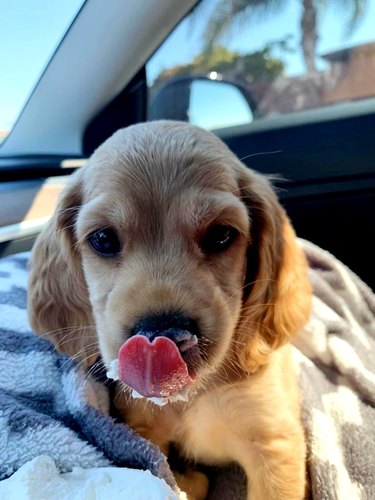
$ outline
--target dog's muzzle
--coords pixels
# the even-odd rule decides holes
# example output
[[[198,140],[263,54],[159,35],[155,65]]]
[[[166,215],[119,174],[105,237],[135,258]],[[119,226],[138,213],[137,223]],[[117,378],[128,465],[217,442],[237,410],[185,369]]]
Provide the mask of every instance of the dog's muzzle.
[[[145,317],[138,321],[131,331],[131,335],[119,350],[119,367],[120,379],[145,397],[169,397],[189,387],[195,379],[195,369],[198,365],[199,354],[198,339],[198,328],[194,321],[179,313],[160,313]]]

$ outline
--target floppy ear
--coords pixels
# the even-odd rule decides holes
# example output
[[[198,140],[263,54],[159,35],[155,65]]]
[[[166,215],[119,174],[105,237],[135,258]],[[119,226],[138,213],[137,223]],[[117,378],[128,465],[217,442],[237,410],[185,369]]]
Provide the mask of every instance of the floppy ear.
[[[74,227],[77,214],[80,208],[82,195],[81,172],[73,174],[63,192],[53,217],[37,239],[33,248],[30,266],[28,293],[28,310],[30,322],[33,329],[37,334],[46,336],[54,343],[59,351],[72,355],[77,355],[81,358],[87,360],[87,364],[92,363],[89,357],[91,346],[96,337],[94,329],[90,327],[94,325],[86,284],[82,269],[79,251],[75,246],[76,241]]]
[[[247,371],[253,371],[266,362],[271,352],[291,340],[307,320],[310,313],[311,287],[307,277],[307,264],[303,251],[299,248],[294,231],[269,182],[265,177],[242,168],[241,176],[239,181],[241,197],[247,206],[251,225],[251,241],[248,251],[245,290],[241,315],[237,333],[238,346],[247,346],[238,350],[238,359],[242,367]]]

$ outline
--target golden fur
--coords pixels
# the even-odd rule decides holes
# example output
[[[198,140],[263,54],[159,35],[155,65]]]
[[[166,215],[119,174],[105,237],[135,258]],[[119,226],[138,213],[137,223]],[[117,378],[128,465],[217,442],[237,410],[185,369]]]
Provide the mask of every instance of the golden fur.
[[[145,400],[132,400],[123,387],[119,387],[118,410],[134,429],[157,444],[167,454],[169,444],[174,443],[185,457],[207,464],[239,463],[247,474],[249,495],[252,500],[302,499],[305,491],[305,441],[299,413],[299,395],[288,344],[309,317],[311,292],[307,278],[305,257],[295,242],[295,234],[267,179],[245,167],[217,137],[203,130],[183,123],[162,121],[137,125],[117,132],[97,150],[85,166],[71,177],[52,220],[35,243],[31,264],[29,292],[29,312],[32,326],[39,335],[47,333],[61,351],[80,358],[87,367],[91,367],[100,352],[106,366],[115,359],[134,322],[143,314],[167,310],[180,310],[197,321],[201,334],[199,342],[202,359],[188,404],[180,401],[160,408]],[[200,251],[199,243],[209,227],[218,223],[233,226],[238,233],[234,242],[225,252],[207,256]],[[87,235],[106,226],[115,229],[122,246],[121,254],[112,258],[99,257],[87,244]],[[206,485],[203,476],[197,474],[189,485],[191,498],[204,498]]]

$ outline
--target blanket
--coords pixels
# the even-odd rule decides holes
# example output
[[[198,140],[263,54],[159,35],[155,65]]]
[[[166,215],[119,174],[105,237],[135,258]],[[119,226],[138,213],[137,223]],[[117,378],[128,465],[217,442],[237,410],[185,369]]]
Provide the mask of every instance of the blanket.
[[[51,457],[59,471],[63,473],[76,468],[127,467],[151,471],[153,475],[166,481],[175,492],[177,489],[166,459],[155,446],[138,436],[125,425],[117,422],[108,416],[108,396],[105,384],[89,379],[70,358],[56,353],[51,344],[46,340],[35,336],[28,325],[26,311],[27,253],[1,259],[0,264],[0,479],[8,478],[18,469],[41,455]],[[312,317],[295,341],[294,355],[299,374],[302,398],[302,412],[308,446],[308,469],[311,485],[311,497],[315,499],[375,499],[375,366],[373,362],[375,342],[375,298],[370,289],[352,272],[330,254],[308,242],[300,240],[310,265],[310,278],[314,291]],[[244,474],[237,466],[223,469],[214,468],[206,470],[210,478],[209,500],[245,499],[246,487]]]
[[[35,335],[28,325],[26,306],[27,267],[28,254],[19,254],[0,260],[0,480],[9,477],[22,466],[35,457],[46,455],[52,458],[60,472],[72,471],[73,467],[89,468],[113,465],[148,470],[165,481],[176,490],[176,485],[165,456],[161,454],[158,448],[136,434],[128,427],[109,418],[109,400],[105,386],[87,377],[71,358],[58,354],[50,342]]]
[[[375,499],[375,303],[375,295],[353,272],[327,252],[306,241],[300,241],[307,256],[310,268],[309,275],[314,291],[311,320],[295,340],[295,357],[298,364],[302,398],[302,411],[308,446],[308,467],[311,481],[312,497],[318,499]]]

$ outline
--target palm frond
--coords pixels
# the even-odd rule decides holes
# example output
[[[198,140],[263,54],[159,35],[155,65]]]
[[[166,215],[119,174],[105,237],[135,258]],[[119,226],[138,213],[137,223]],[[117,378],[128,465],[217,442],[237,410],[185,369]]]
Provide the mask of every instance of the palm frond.
[[[368,0],[343,0],[343,3],[348,5],[349,9],[351,6],[351,14],[349,18],[346,26],[346,30],[347,34],[351,33],[357,28],[359,24],[362,20],[366,11],[368,4]]]
[[[287,0],[220,0],[216,7],[215,12],[209,21],[204,32],[205,44],[205,51],[210,50],[214,44],[218,42],[223,36],[233,30],[238,22],[260,22],[264,20],[270,15],[275,14],[283,8],[287,4]]]

